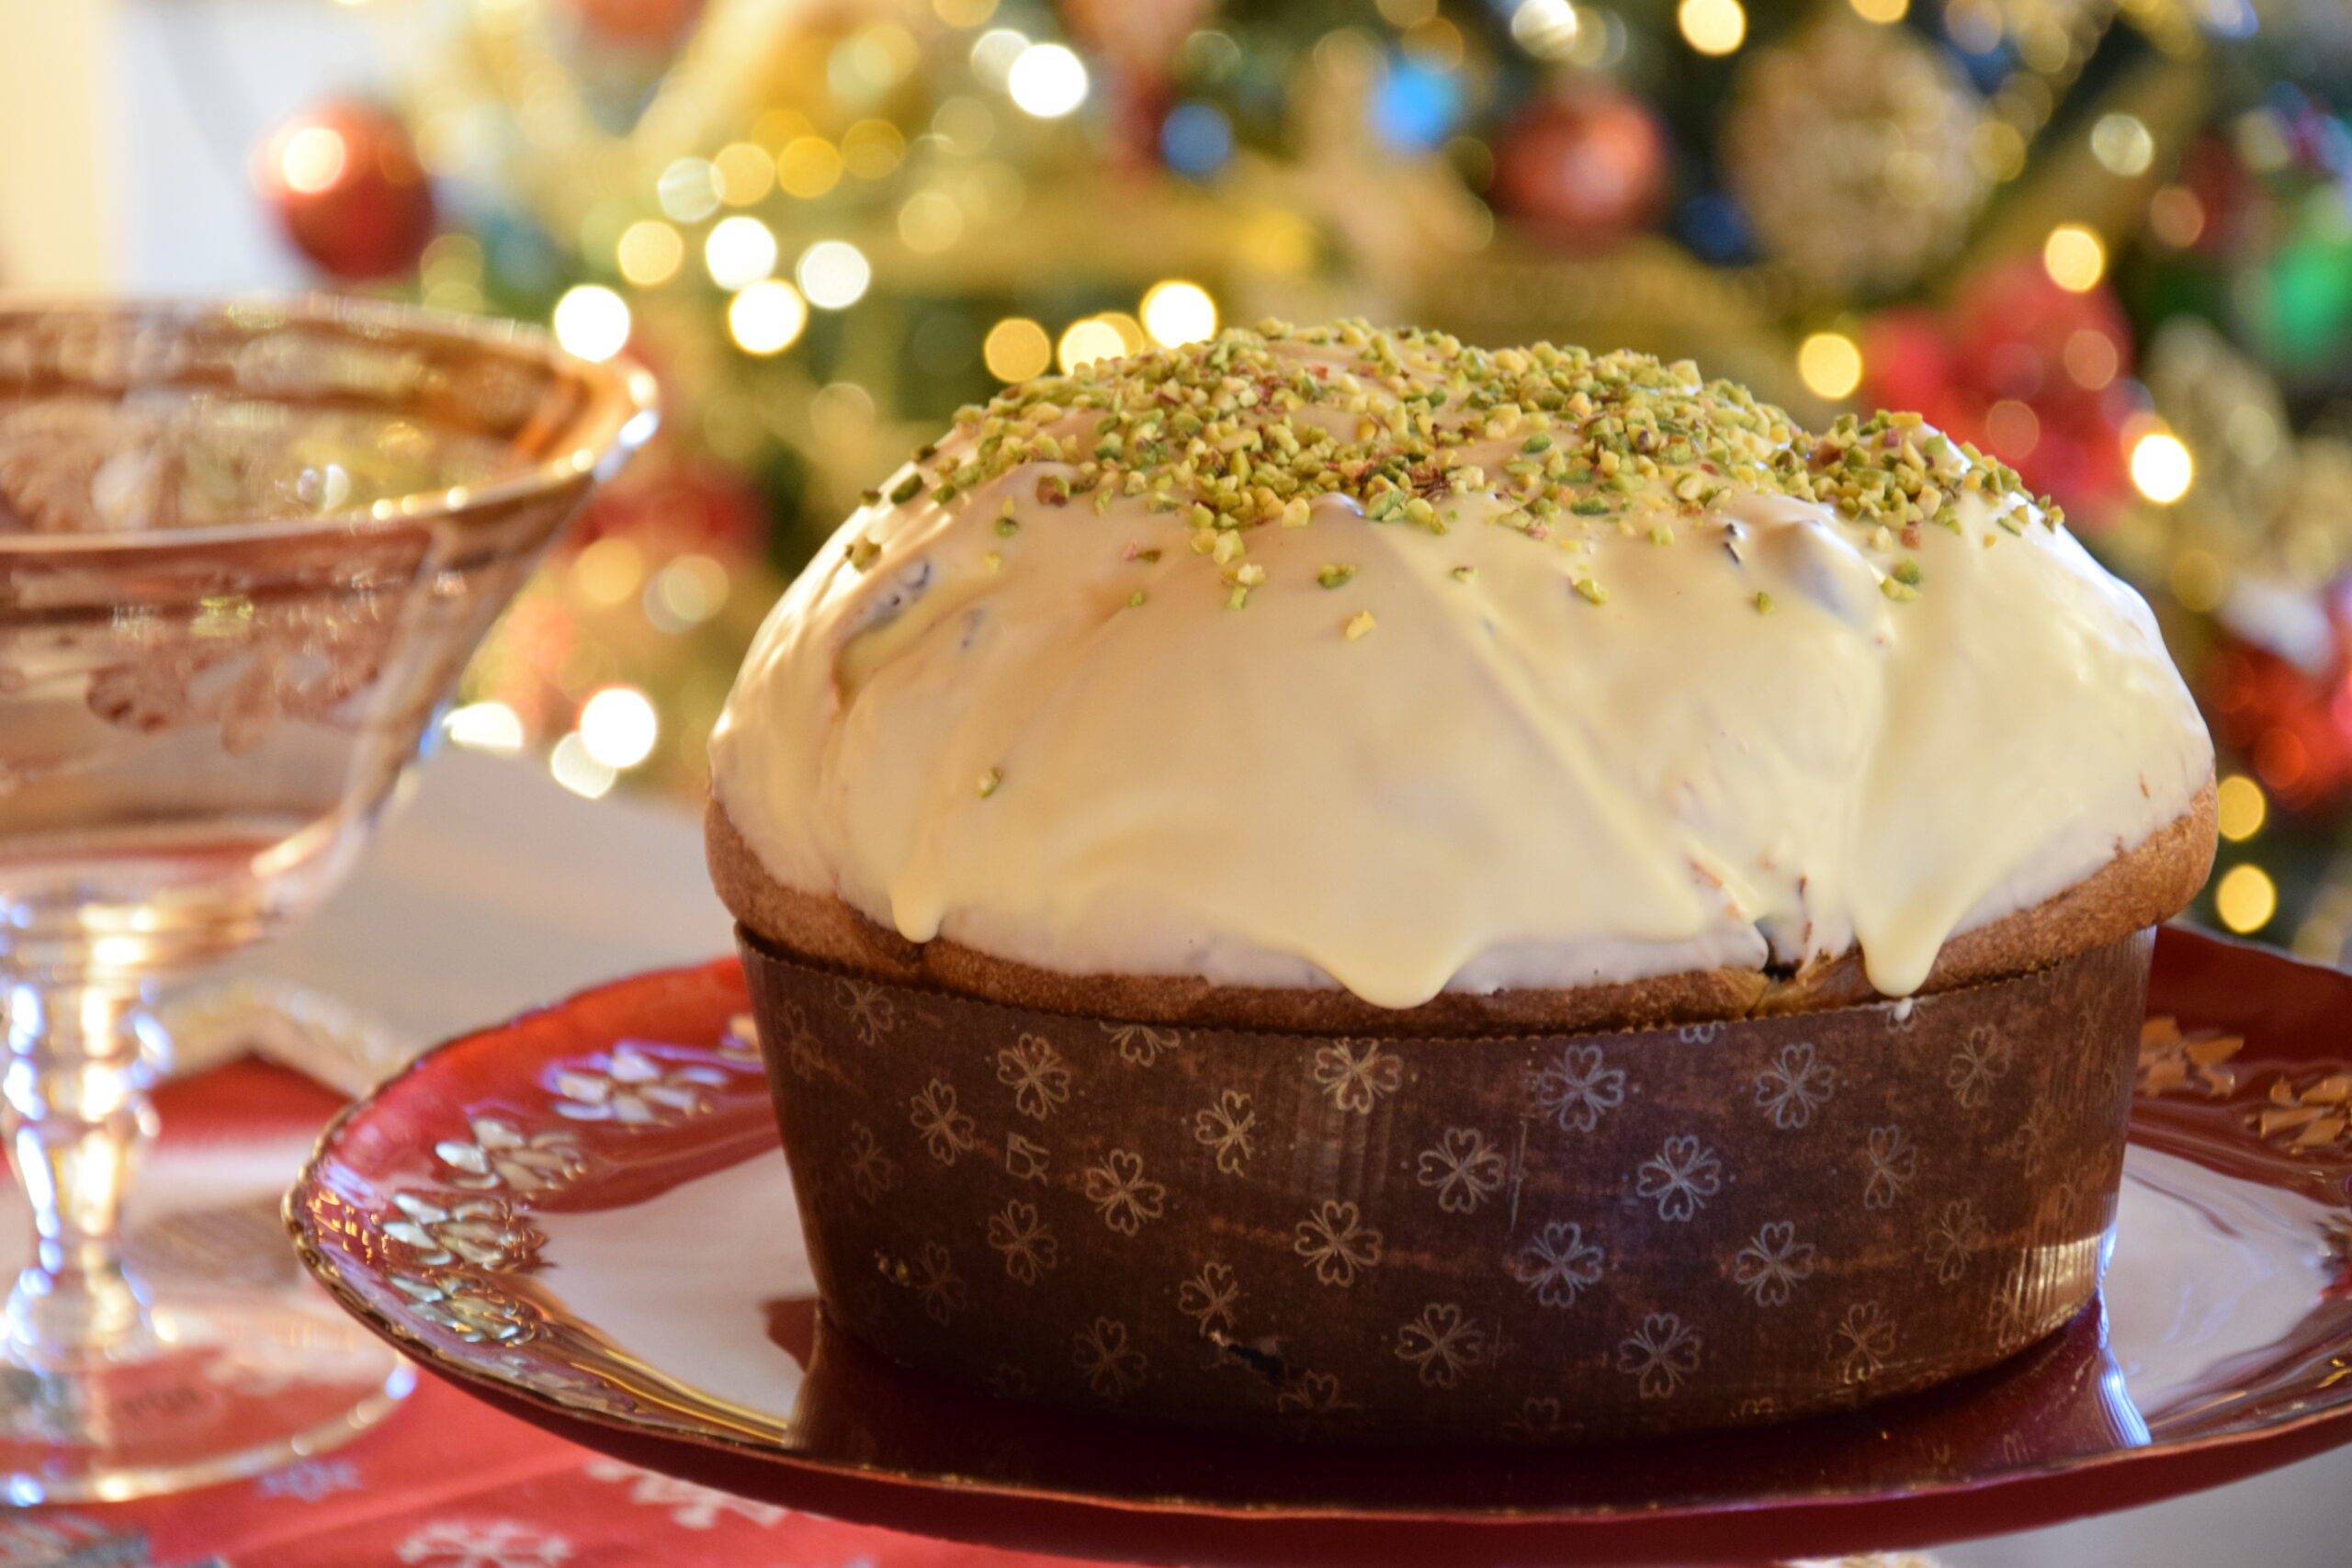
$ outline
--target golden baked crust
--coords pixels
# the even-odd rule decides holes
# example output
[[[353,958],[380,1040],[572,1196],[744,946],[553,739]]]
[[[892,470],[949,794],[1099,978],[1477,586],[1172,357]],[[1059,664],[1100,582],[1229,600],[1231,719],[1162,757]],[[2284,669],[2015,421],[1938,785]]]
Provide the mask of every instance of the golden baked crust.
[[[924,984],[1013,1006],[1158,1023],[1405,1037],[1582,1031],[1653,1026],[1839,1008],[1876,998],[1855,952],[1785,975],[1726,967],[1573,988],[1509,990],[1485,995],[1448,992],[1407,1010],[1380,1008],[1343,990],[1230,987],[1179,976],[1060,974],[988,955],[944,940],[911,942],[837,899],[786,887],[769,875],[715,798],[705,817],[707,857],[714,886],[737,919],[753,935],[789,954],[880,979]],[[2204,885],[2215,848],[2215,795],[2209,783],[2184,814],[2135,847],[2123,846],[2098,872],[2040,904],[1947,941],[1920,994],[1929,994],[2034,970],[2112,942],[2179,912]]]

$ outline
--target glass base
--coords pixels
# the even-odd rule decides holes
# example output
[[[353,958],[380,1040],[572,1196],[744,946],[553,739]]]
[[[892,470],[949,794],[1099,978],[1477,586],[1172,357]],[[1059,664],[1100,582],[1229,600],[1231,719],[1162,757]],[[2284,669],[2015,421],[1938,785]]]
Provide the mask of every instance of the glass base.
[[[151,1310],[155,1339],[140,1355],[40,1371],[0,1361],[0,1500],[11,1504],[122,1500],[185,1490],[254,1475],[338,1446],[387,1415],[414,1384],[414,1371],[386,1345],[323,1303],[307,1307],[278,1291],[160,1290]]]

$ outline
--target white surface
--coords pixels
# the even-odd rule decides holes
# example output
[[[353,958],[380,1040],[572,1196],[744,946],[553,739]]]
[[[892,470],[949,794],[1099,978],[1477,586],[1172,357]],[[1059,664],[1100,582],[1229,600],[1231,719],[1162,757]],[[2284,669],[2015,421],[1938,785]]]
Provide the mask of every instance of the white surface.
[[[547,1237],[540,1280],[582,1322],[673,1381],[779,1422],[789,1417],[802,1381],[799,1365],[769,1340],[760,1303],[814,1292],[815,1285],[802,1249],[788,1172],[779,1150],[672,1190],[649,1202],[618,1211],[537,1213],[533,1221]],[[691,1295],[681,1295],[680,1280],[695,1282]]]
[[[705,878],[699,818],[682,809],[615,797],[591,803],[559,787],[540,768],[450,749],[424,763],[413,779],[414,797],[383,829],[354,880],[314,918],[237,967],[243,973],[291,979],[329,992],[422,1045],[500,1021],[598,983],[650,968],[699,961],[732,952],[731,922]]]
[[[714,955],[729,946],[729,921],[704,882],[698,826],[689,815],[624,801],[584,802],[560,790],[537,768],[453,752],[426,764],[416,800],[384,834],[356,880],[309,926],[256,958],[254,968],[331,989],[424,1038],[452,1033],[632,970]],[[1936,1549],[1941,1568],[2344,1568],[2352,1554],[2341,1501],[2352,1493],[2352,1450],[2340,1450],[2286,1470],[2155,1506],[2040,1531]],[[638,1309],[624,1294],[578,1303],[614,1321]],[[2116,1282],[2128,1290],[2133,1264],[2127,1249]],[[773,1386],[757,1391],[762,1404],[785,1394]]]

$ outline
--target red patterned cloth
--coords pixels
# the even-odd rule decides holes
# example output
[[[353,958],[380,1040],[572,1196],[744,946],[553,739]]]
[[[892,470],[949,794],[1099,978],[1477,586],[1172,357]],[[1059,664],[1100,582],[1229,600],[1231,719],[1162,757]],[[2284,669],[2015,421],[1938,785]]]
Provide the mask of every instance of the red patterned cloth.
[[[653,1563],[742,1568],[1011,1568],[1053,1561],[911,1537],[792,1512],[618,1463],[495,1412],[428,1377],[397,1412],[347,1446],[251,1480],[137,1503],[49,1507],[0,1516],[0,1568],[602,1568]],[[234,1141],[321,1124],[337,1104],[330,1093],[277,1068],[244,1061],[166,1089],[160,1103],[170,1141]]]

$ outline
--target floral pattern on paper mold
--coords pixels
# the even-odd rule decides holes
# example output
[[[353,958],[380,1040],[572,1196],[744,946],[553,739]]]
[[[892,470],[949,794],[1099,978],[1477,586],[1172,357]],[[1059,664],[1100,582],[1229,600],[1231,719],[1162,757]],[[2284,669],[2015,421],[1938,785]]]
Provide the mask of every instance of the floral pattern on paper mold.
[[[2084,1151],[2121,1135],[2121,1083],[2136,1065],[2139,950],[2129,945],[2049,972],[1911,1005],[1612,1034],[1479,1040],[1292,1036],[1070,1018],[908,988],[887,994],[894,1028],[922,1027],[926,1051],[864,1051],[833,977],[754,953],[764,1007],[796,1003],[840,1035],[819,1043],[838,1071],[804,1084],[775,1041],[767,1046],[799,1190],[846,1278],[877,1254],[919,1261],[923,1242],[986,1246],[987,1269],[958,1268],[968,1299],[944,1325],[909,1291],[858,1297],[839,1309],[851,1330],[897,1359],[982,1382],[1001,1362],[1020,1366],[1046,1401],[1225,1419],[1239,1403],[1291,1427],[1330,1389],[1365,1423],[1408,1412],[1430,1430],[1525,1438],[1530,1399],[1557,1401],[1559,1430],[1586,1435],[1790,1414],[1911,1387],[1941,1374],[1939,1342],[1974,1346],[1975,1365],[2047,1329],[2086,1270],[2035,1298],[2032,1321],[1996,1314],[2010,1249],[2049,1247],[2070,1258],[2097,1209],[2041,1201],[2063,1181],[2096,1196],[2116,1174]],[[2023,1045],[2050,1016],[2079,1034],[2085,1004],[2107,1043],[2096,1071]],[[858,1186],[887,1157],[899,1182],[882,1202]],[[964,1365],[974,1323],[988,1325],[988,1364]]]

